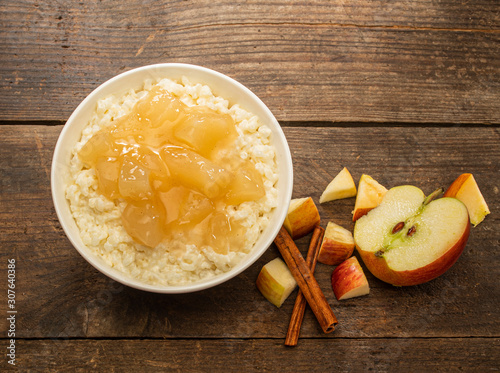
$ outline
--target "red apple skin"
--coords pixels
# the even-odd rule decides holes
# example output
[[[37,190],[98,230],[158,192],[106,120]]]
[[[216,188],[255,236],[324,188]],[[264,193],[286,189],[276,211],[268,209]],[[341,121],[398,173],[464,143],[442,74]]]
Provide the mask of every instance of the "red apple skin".
[[[313,220],[310,220],[309,217],[301,218],[300,220],[296,220],[291,224],[295,227],[299,227],[297,229],[293,229],[291,234],[291,238],[295,240],[305,236],[311,232],[316,226],[320,224],[320,218],[318,213],[317,217],[316,215]]]
[[[336,267],[331,276],[332,289],[338,301],[345,294],[350,291],[354,289],[367,283],[367,280],[361,267],[356,257],[352,255],[352,257],[346,260]]]
[[[374,207],[372,208],[359,208],[354,211],[353,218],[353,223],[361,217],[365,215],[371,210],[374,208]]]
[[[285,220],[284,225],[292,238],[294,240],[298,239],[310,233],[316,226],[320,224],[320,214],[316,206],[311,197],[307,197],[306,201],[305,201],[294,210],[288,214]]]
[[[318,256],[317,261],[323,264],[330,265],[337,265],[348,259],[352,254],[355,246],[347,243],[337,242],[329,238],[325,238],[320,249]]]
[[[395,271],[389,268],[384,258],[375,256],[373,252],[362,251],[356,244],[356,248],[364,263],[371,273],[381,280],[396,286],[409,286],[422,284],[438,277],[447,271],[458,259],[462,253],[466,245],[470,232],[470,223],[469,221],[462,236],[453,247],[433,262],[423,267],[409,271]]]
[[[444,194],[443,197],[455,197],[462,186],[468,178],[472,176],[472,174],[468,173],[464,173],[459,176],[449,187]]]

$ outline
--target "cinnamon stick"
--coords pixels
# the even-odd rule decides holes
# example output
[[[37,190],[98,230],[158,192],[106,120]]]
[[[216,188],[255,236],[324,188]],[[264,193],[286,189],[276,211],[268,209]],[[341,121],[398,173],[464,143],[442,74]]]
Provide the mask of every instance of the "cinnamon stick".
[[[298,342],[300,331],[307,302],[301,290],[299,289],[295,302],[285,341],[285,346],[296,346]],[[325,231],[320,225],[315,227],[310,243],[306,259],[306,263],[310,269],[312,274],[314,272],[319,251]]]
[[[312,273],[294,242],[284,227],[281,228],[274,241],[286,263],[319,323],[324,333],[329,333],[333,331],[338,322],[332,310]]]

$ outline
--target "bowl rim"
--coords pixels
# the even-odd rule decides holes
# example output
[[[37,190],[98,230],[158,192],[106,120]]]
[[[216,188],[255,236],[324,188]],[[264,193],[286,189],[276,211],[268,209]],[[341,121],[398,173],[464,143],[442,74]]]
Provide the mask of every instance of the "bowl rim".
[[[271,245],[286,217],[293,190],[293,168],[291,154],[285,135],[279,123],[270,110],[257,95],[248,88],[234,79],[217,71],[197,65],[182,63],[160,63],[135,68],[119,74],[109,79],[90,92],[76,108],[66,122],[58,137],[54,150],[51,168],[51,193],[56,214],[66,236],[72,245],[87,262],[104,275],[124,285],[147,292],[170,294],[190,293],[203,290],[217,286],[237,276],[256,262],[267,250]],[[271,129],[279,168],[285,167],[285,180],[280,173],[279,184],[281,188],[281,197],[271,219],[279,223],[265,228],[266,235],[264,240],[261,236],[252,249],[240,262],[228,271],[214,276],[209,279],[183,285],[168,286],[164,285],[151,285],[130,276],[112,267],[101,258],[94,254],[81,240],[81,236],[75,237],[71,232],[76,228],[76,223],[70,211],[68,202],[65,196],[65,186],[61,185],[59,170],[65,142],[73,128],[73,124],[89,105],[95,105],[97,101],[114,92],[106,93],[114,85],[123,79],[147,73],[153,71],[160,74],[156,78],[162,77],[173,79],[165,72],[172,71],[182,71],[181,75],[191,79],[190,72],[196,75],[206,76],[209,81],[220,81],[237,88],[242,95],[249,98],[252,105],[256,105],[266,116],[266,123],[272,122]],[[210,85],[202,79],[193,83],[207,84],[212,89]],[[214,95],[218,96],[217,89],[213,89]],[[143,82],[148,78],[142,77]],[[277,148],[280,144],[279,155]],[[82,137],[79,131],[78,138]]]

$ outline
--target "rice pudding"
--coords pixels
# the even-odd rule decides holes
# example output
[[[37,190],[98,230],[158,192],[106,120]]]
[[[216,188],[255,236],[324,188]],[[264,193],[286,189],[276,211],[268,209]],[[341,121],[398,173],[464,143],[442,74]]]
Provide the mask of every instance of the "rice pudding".
[[[101,99],[73,152],[70,166],[71,182],[66,189],[66,196],[83,241],[95,254],[101,257],[111,266],[137,279],[153,285],[179,285],[195,282],[227,271],[233,267],[249,252],[268,223],[271,214],[277,203],[277,168],[275,151],[270,141],[271,130],[252,114],[220,97],[215,96],[207,86],[191,83],[185,77],[177,82],[165,78],[157,82],[145,81],[143,89]]]

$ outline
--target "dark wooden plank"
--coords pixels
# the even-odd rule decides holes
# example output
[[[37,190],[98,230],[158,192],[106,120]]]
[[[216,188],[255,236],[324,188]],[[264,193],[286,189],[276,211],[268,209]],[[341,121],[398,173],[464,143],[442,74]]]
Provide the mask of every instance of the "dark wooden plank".
[[[20,25],[43,30],[51,27],[53,22],[64,28],[64,23],[69,18],[75,28],[86,27],[85,31],[92,30],[91,25],[126,27],[129,30],[135,30],[142,25],[153,26],[164,26],[173,29],[199,28],[223,24],[244,24],[249,25],[294,23],[299,24],[327,25],[334,24],[364,27],[370,26],[490,31],[500,29],[500,17],[498,13],[498,3],[494,0],[480,0],[475,2],[446,0],[439,1],[419,0],[408,2],[402,0],[388,1],[382,0],[350,2],[338,0],[312,0],[292,3],[285,1],[264,2],[257,0],[245,1],[244,4],[228,0],[175,1],[165,1],[143,2],[132,0],[121,1],[119,5],[112,1],[67,1],[63,3],[52,0],[41,3],[25,0],[16,1],[6,0],[2,2],[2,10],[12,16],[5,25]],[[154,6],[156,12],[148,12],[150,6]],[[169,22],[164,24],[166,18]]]
[[[350,339],[322,340],[320,346],[315,339],[303,341],[297,348],[287,348],[278,340],[131,340],[40,340],[18,341],[17,365],[21,370],[88,371],[111,371],[158,372],[163,371],[194,372],[251,372],[255,371],[262,372],[364,372],[368,371],[385,372],[401,371],[416,372],[455,372],[459,371],[476,372],[497,371],[500,357],[500,342],[498,338],[446,339],[363,339]]]
[[[302,338],[417,337],[499,337],[499,298],[498,270],[500,234],[498,187],[500,145],[498,128],[489,126],[437,128],[433,127],[348,127],[314,128],[316,127],[284,127],[292,152],[295,174],[294,197],[311,195],[317,203],[322,190],[345,164],[357,180],[362,173],[369,173],[387,187],[408,183],[418,185],[427,193],[442,185],[447,186],[462,172],[474,173],[492,212],[472,233],[465,252],[450,271],[430,283],[408,288],[397,288],[383,283],[367,273],[372,290],[369,296],[341,302],[336,301],[329,284],[332,267],[317,264],[317,278],[340,323],[335,333],[323,335],[311,312],[306,312],[302,333]],[[267,302],[254,286],[262,264],[280,255],[275,247],[271,247],[257,263],[238,277],[218,287],[198,293],[172,296],[146,293],[125,287],[108,280],[83,260],[65,237],[54,213],[49,188],[49,170],[52,151],[62,126],[23,126],[0,126],[0,227],[0,272],[5,273],[7,257],[17,258],[17,300],[20,313],[16,331],[19,338],[62,337],[255,338],[284,338],[293,303],[291,298],[279,310]],[[351,213],[354,203],[353,198],[319,205],[324,225],[329,218],[348,228],[352,228]],[[307,236],[298,241],[299,248],[305,252],[309,241]],[[1,338],[6,336],[6,318],[0,320]],[[6,292],[6,282],[0,282],[0,293]]]
[[[346,122],[500,123],[499,5],[493,0],[470,3],[449,1],[385,1],[353,3],[321,1],[295,5],[257,2],[240,5],[229,2],[166,3],[154,4],[154,13],[140,2],[103,3],[89,2],[2,2],[0,11],[5,15],[1,27],[0,120],[65,120],[84,97],[100,84],[118,73],[147,64],[165,62],[182,62],[198,64],[220,71],[242,82],[263,99],[280,120],[314,120]]]

